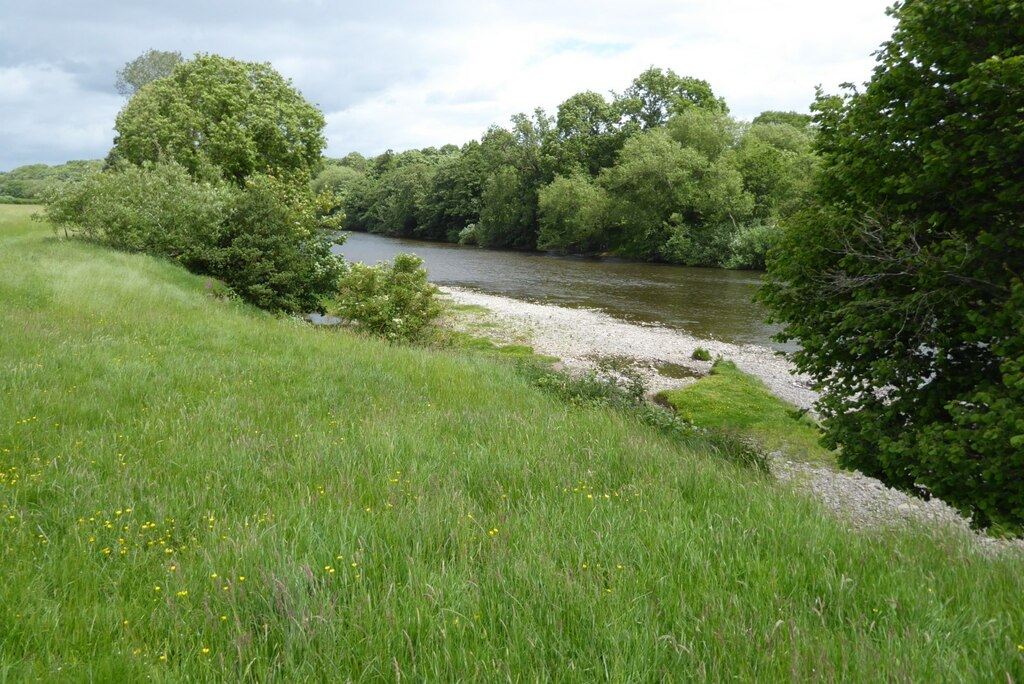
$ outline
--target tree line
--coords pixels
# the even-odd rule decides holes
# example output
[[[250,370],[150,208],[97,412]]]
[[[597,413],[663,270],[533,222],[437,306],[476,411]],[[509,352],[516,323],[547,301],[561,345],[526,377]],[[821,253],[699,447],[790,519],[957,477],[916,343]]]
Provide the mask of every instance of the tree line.
[[[815,133],[810,116],[791,112],[764,112],[749,123],[737,121],[707,82],[653,67],[638,76],[624,92],[608,98],[591,90],[571,96],[550,116],[541,109],[513,116],[509,127],[491,126],[479,140],[365,158],[357,153],[326,161],[312,183],[316,192],[330,192],[348,230],[501,248],[583,254],[603,254],[689,265],[763,269],[766,251],[776,236],[780,222],[793,213],[808,189],[817,161],[812,149]]]
[[[23,204],[35,204],[43,202],[49,194],[57,190],[65,184],[77,182],[91,173],[99,170],[102,166],[102,160],[73,160],[60,165],[32,164],[18,167],[8,172],[0,172],[0,203]]]

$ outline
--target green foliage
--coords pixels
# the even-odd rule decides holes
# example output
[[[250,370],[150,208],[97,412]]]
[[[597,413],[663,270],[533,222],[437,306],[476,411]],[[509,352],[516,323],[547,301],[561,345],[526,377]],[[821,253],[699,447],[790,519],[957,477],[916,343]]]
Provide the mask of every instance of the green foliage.
[[[593,90],[571,96],[559,106],[552,135],[545,140],[546,152],[553,158],[557,173],[566,176],[581,172],[595,176],[603,169],[613,165],[616,154],[631,131],[619,125],[621,107],[616,104],[607,102],[603,96]]]
[[[740,132],[740,125],[724,111],[715,109],[710,110],[697,107],[689,107],[667,122],[666,127],[671,138],[684,147],[692,148],[709,160],[715,160],[737,145]]]
[[[799,128],[783,123],[755,123],[744,132],[735,151],[732,163],[742,176],[744,188],[754,197],[754,217],[763,220],[785,219],[802,204],[810,190],[810,186],[815,170],[816,158],[812,152],[815,130],[807,128]]]
[[[680,76],[670,69],[664,70],[652,67],[638,76],[626,90],[620,99],[620,106],[625,116],[634,124],[645,130],[656,128],[665,124],[673,114],[678,114],[694,106],[710,110],[728,112],[724,99],[715,96],[709,83],[701,79]]]
[[[700,266],[762,268],[768,228],[788,216],[804,195],[814,169],[813,134],[805,116],[791,112],[766,112],[751,126],[736,121],[706,82],[653,68],[640,75],[626,92],[609,100],[596,92],[577,93],[560,104],[555,118],[541,111],[513,116],[510,128],[492,127],[479,140],[464,145],[385,153],[367,161],[358,155],[345,165],[345,229],[502,248],[580,253],[606,252],[634,258]],[[333,161],[321,174],[317,189],[342,173]]]
[[[552,119],[538,108],[532,118],[522,113],[512,117],[513,127],[510,131],[493,130],[482,139],[481,148],[489,174],[481,195],[480,214],[476,235],[480,246],[531,250],[535,249],[538,231],[538,211],[539,189],[551,180],[549,160],[544,157],[543,142],[551,133]]]
[[[102,162],[97,160],[75,160],[61,165],[51,166],[40,164],[28,165],[16,168],[9,172],[0,172],[0,196],[10,197],[10,203],[42,203],[47,195],[67,183],[79,181],[87,175],[102,168]]]
[[[333,293],[342,265],[330,251],[332,243],[317,226],[312,196],[289,184],[261,174],[250,176],[245,187],[195,182],[183,166],[169,161],[95,173],[58,191],[47,206],[46,215],[55,226],[116,249],[146,253],[176,260],[195,272],[221,279],[243,299],[263,308],[299,313],[323,309],[321,299]]]
[[[767,223],[751,223],[739,227],[733,235],[728,249],[730,256],[724,265],[729,269],[765,270],[767,256],[779,232],[779,228],[775,225]]]
[[[21,205],[33,205],[38,203],[38,200],[29,199],[7,195],[0,195],[0,204]]]
[[[339,281],[336,309],[338,315],[381,337],[392,340],[411,341],[421,336],[432,321],[440,315],[442,307],[437,298],[438,289],[427,281],[427,272],[420,257],[409,254],[398,254],[393,262],[369,266],[359,263],[351,264],[347,272]]]
[[[324,311],[324,300],[332,295],[343,270],[343,262],[330,251],[334,243],[318,224],[313,197],[274,177],[255,174],[248,178],[244,189],[236,195],[227,219],[209,230],[209,234],[199,242],[186,264],[197,272],[210,274],[222,279],[242,298],[262,308],[297,313]]]
[[[237,193],[228,187],[194,182],[183,167],[175,163],[159,163],[140,166],[125,165],[116,171],[91,173],[78,183],[65,186],[52,197],[46,208],[46,216],[54,226],[119,250],[148,253],[186,262],[190,262],[207,239],[212,228],[226,221]]]
[[[697,346],[694,350],[691,355],[691,359],[708,362],[712,360],[712,354],[705,348]]]
[[[829,445],[842,447],[841,462],[911,492],[921,486],[972,516],[975,525],[1024,525],[1024,385],[1024,289],[1021,279],[1024,268],[1024,134],[1019,113],[1024,106],[1024,4],[999,0],[909,0],[893,7],[898,24],[892,37],[878,53],[876,70],[865,90],[817,98],[818,143],[823,167],[812,205],[795,217],[770,261],[771,279],[762,297],[785,327],[782,338],[800,340],[795,362],[824,386],[821,404]]]
[[[201,53],[191,60],[178,64],[168,76],[152,82],[134,95],[117,116],[115,144],[110,154],[110,160],[125,160],[134,164],[171,158],[186,168],[193,177],[203,180],[226,179],[242,187],[247,177],[255,173],[273,174],[297,182],[308,181],[320,161],[325,142],[322,132],[325,122],[322,114],[304,99],[294,87],[268,64],[245,62]]]
[[[731,222],[748,216],[752,207],[752,198],[742,190],[742,178],[724,156],[712,161],[695,148],[681,146],[663,129],[654,129],[631,138],[620,152],[618,163],[602,175],[601,183],[609,194],[609,225],[610,241],[614,248],[626,255],[646,259],[661,258],[690,265],[718,265],[731,238]]]
[[[168,76],[173,70],[175,66],[183,61],[181,53],[177,51],[163,51],[150,49],[135,59],[125,64],[123,68],[118,71],[115,86],[119,94],[130,97],[150,82]]]
[[[537,242],[537,249],[585,253],[604,249],[605,231],[603,223],[607,210],[607,196],[604,190],[583,174],[568,177],[557,176],[552,183],[542,188],[539,195],[540,229]]]
[[[350,167],[334,164],[328,164],[312,179],[311,187],[316,194],[327,191],[338,198],[342,203],[347,194],[349,186],[362,176],[361,172]]]
[[[809,128],[813,122],[813,116],[806,114],[790,111],[764,111],[752,120],[752,124],[785,124],[801,130]]]
[[[476,224],[469,224],[458,233],[458,238],[457,242],[462,245],[477,245],[476,227],[477,228]]]

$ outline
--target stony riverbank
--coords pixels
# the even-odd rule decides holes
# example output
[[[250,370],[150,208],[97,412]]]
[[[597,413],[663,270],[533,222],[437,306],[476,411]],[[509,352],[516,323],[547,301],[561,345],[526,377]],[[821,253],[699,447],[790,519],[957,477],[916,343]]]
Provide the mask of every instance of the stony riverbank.
[[[608,358],[623,359],[641,374],[651,392],[676,388],[695,382],[696,378],[670,378],[657,369],[669,364],[690,369],[699,376],[708,372],[712,364],[690,358],[698,346],[734,362],[743,371],[760,379],[773,394],[801,408],[810,409],[817,397],[807,378],[799,375],[785,357],[768,348],[697,338],[680,331],[657,326],[626,323],[598,311],[533,303],[459,288],[445,287],[440,289],[456,304],[484,307],[488,313],[462,312],[452,324],[476,335],[486,335],[498,343],[527,343],[538,353],[559,358],[561,366],[571,373],[598,369]],[[927,502],[889,488],[876,479],[854,472],[789,460],[784,452],[772,453],[772,470],[778,479],[810,495],[854,527],[879,528],[910,522],[954,528],[970,533],[968,523],[955,510],[935,498]],[[1006,541],[971,534],[980,544],[989,549],[1015,548],[1024,552],[1024,540]]]
[[[623,358],[631,360],[652,392],[681,387],[696,378],[672,378],[659,372],[657,367],[669,364],[690,369],[698,375],[706,374],[712,363],[692,359],[693,351],[700,346],[709,351],[713,357],[721,356],[731,360],[742,370],[760,379],[774,394],[801,408],[810,408],[817,397],[806,378],[799,376],[788,361],[771,349],[754,345],[740,345],[695,337],[680,331],[653,325],[642,325],[623,322],[599,311],[539,304],[457,288],[446,287],[441,289],[456,303],[486,307],[497,325],[491,330],[495,339],[527,341],[538,353],[558,357],[569,371],[581,371],[596,368],[603,358]]]

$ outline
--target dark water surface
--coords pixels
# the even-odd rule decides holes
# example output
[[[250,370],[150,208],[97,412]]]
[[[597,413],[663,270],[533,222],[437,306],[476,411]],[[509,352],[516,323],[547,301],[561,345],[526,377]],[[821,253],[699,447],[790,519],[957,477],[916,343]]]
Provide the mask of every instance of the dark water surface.
[[[641,263],[609,259],[563,257],[540,254],[489,250],[450,244],[391,238],[365,233],[352,232],[342,246],[334,248],[348,260],[374,264],[403,252],[416,254],[423,258],[431,281],[437,284],[469,288],[486,293],[564,306],[594,308],[629,322],[655,323],[702,337],[737,343],[750,343],[783,348],[769,339],[776,328],[764,323],[764,309],[750,300],[760,283],[760,275],[756,273]]]

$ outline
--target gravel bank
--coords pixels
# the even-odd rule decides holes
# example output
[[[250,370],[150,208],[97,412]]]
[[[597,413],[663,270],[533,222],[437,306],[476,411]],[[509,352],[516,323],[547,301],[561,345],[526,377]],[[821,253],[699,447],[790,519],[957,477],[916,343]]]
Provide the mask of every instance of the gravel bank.
[[[799,407],[810,410],[818,395],[811,389],[809,379],[796,373],[791,364],[774,350],[754,345],[739,345],[699,338],[660,326],[625,323],[599,311],[539,304],[457,288],[440,288],[455,304],[483,306],[490,314],[459,316],[455,325],[477,335],[487,336],[499,343],[519,342],[531,345],[537,353],[558,357],[566,371],[597,370],[600,360],[615,357],[628,360],[643,376],[651,392],[677,388],[697,380],[693,378],[673,379],[659,373],[658,367],[667,363],[688,368],[700,375],[708,373],[712,363],[692,360],[691,355],[698,346],[733,361],[742,370],[760,379],[773,394]],[[773,472],[779,480],[816,499],[842,519],[857,528],[884,528],[914,521],[937,527],[952,527],[972,536],[987,550],[1024,549],[1024,540],[1005,541],[971,533],[967,521],[938,498],[927,502],[889,488],[877,480],[856,472],[839,471],[826,467],[790,461],[780,452],[771,455]]]
[[[538,353],[559,357],[568,370],[594,369],[601,358],[622,357],[633,360],[653,392],[680,387],[696,379],[670,379],[657,371],[657,365],[669,363],[689,368],[701,375],[708,373],[712,363],[696,361],[690,357],[697,347],[703,347],[715,357],[720,355],[734,362],[742,370],[759,378],[776,395],[797,406],[810,409],[817,396],[806,379],[797,375],[788,361],[770,349],[754,345],[739,345],[694,337],[682,332],[658,326],[626,323],[598,311],[539,304],[457,288],[440,288],[456,303],[483,306],[491,311],[498,324],[492,334],[495,339],[527,341]],[[474,331],[478,334],[487,334],[488,330]]]

